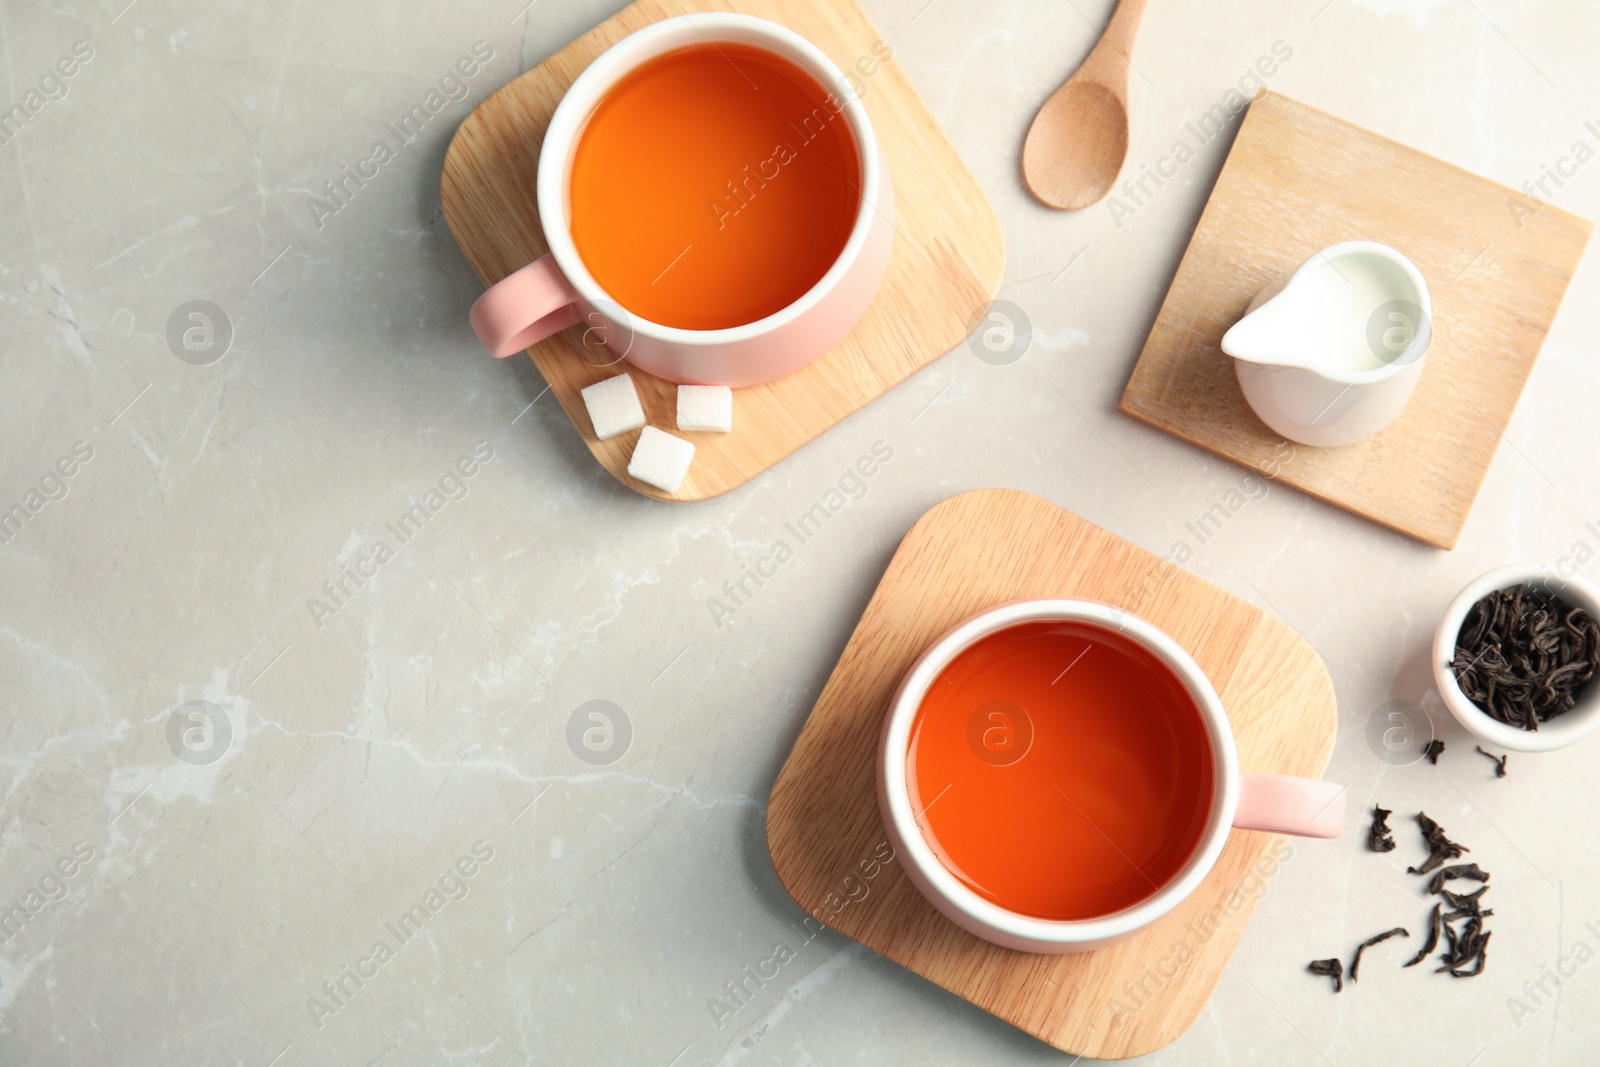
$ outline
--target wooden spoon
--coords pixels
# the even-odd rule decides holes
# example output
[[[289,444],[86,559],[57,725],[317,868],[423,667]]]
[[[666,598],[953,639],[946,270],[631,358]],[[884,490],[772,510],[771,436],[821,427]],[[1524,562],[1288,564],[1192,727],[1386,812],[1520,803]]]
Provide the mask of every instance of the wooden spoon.
[[[1045,204],[1063,210],[1078,210],[1101,200],[1111,189],[1126,159],[1129,138],[1128,95],[1130,55],[1147,0],[1121,0],[1102,36],[1082,65],[1041,106],[1028,132],[1022,154],[1023,177],[1033,194]]]

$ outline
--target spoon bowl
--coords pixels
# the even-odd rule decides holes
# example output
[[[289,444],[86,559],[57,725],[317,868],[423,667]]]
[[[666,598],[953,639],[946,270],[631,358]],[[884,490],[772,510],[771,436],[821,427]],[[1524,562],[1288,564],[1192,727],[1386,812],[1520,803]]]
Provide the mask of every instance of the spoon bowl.
[[[1129,146],[1128,75],[1131,50],[1147,0],[1122,0],[1097,44],[1079,68],[1042,104],[1026,136],[1022,156],[1023,177],[1032,193],[1046,205],[1063,210],[1077,210],[1094,204],[1108,195],[1125,162]]]
[[[1094,204],[1106,196],[1123,166],[1129,146],[1129,120],[1125,101],[1105,85],[1091,81],[1070,80],[1043,105],[1029,131],[1023,150],[1024,177],[1034,194],[1049,205],[1064,210],[1076,210]]]

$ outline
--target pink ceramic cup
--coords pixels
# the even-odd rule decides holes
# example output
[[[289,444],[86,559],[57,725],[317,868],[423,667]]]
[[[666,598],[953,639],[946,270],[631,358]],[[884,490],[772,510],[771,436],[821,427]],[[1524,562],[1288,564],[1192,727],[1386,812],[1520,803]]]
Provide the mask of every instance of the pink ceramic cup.
[[[865,313],[885,273],[892,245],[893,191],[865,109],[843,74],[815,45],[777,23],[736,13],[705,13],[667,18],[627,36],[594,60],[571,85],[555,111],[544,136],[536,179],[537,205],[549,253],[491,286],[474,304],[470,317],[475,332],[491,354],[501,358],[522,350],[564,328],[583,322],[615,355],[656,376],[679,383],[747,386],[775,380],[810,364],[839,342]],[[839,258],[815,285],[792,304],[756,322],[719,330],[691,330],[665,326],[628,313],[598,285],[579,257],[569,231],[567,184],[574,147],[587,119],[608,90],[639,64],[667,51],[708,41],[742,43],[766,50],[797,64],[831,93],[854,138],[861,165],[861,197],[854,225]]]
[[[912,882],[934,907],[968,932],[1002,946],[1027,952],[1060,954],[1093,950],[1131,935],[1170,911],[1202,882],[1219,857],[1232,828],[1250,829],[1321,838],[1337,837],[1343,830],[1346,802],[1345,787],[1330,781],[1239,770],[1233,733],[1220,699],[1199,664],[1171,637],[1152,624],[1106,604],[1076,599],[1031,599],[1005,604],[971,617],[942,636],[912,665],[894,696],[881,733],[877,772],[880,810],[888,837]],[[1096,625],[1138,642],[1162,661],[1189,692],[1204,721],[1214,761],[1214,789],[1205,829],[1189,861],[1152,895],[1119,912],[1086,920],[1058,921],[1038,918],[1003,909],[970,889],[943,865],[925,838],[910,799],[906,773],[911,727],[928,687],[955,656],[981,638],[1021,622],[1071,620]],[[1038,820],[1041,834],[1049,832],[1049,822],[1032,812],[1017,812],[1018,818]]]

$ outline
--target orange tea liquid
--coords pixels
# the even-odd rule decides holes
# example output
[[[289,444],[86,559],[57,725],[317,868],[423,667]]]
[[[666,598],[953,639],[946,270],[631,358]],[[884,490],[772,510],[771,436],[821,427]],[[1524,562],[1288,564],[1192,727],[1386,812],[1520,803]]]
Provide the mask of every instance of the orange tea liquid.
[[[911,803],[925,840],[948,870],[980,896],[1009,911],[1049,920],[1081,920],[1112,914],[1151,896],[1177,874],[1200,843],[1211,807],[1215,773],[1210,740],[1200,710],[1176,676],[1146,648],[1112,630],[1077,622],[1030,622],[989,634],[956,656],[934,680],[912,724],[907,767]]]
[[[858,150],[838,101],[811,76],[787,60],[753,46],[707,42],[657,56],[629,73],[603,97],[578,138],[569,179],[571,233],[579,254],[598,284],[627,310],[652,322],[688,329],[720,329],[754,322],[791,304],[813,286],[839,257],[856,219],[861,181]]]

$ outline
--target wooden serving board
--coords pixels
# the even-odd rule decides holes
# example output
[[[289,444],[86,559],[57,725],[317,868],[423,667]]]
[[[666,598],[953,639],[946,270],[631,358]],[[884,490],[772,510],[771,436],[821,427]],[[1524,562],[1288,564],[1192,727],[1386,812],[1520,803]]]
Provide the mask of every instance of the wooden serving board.
[[[1003,272],[1003,239],[998,217],[896,60],[878,61],[883,39],[855,0],[639,0],[491,95],[462,122],[445,156],[440,194],[447,223],[465,255],[486,287],[547,251],[535,205],[536,166],[543,134],[559,99],[578,74],[602,51],[636,29],[671,16],[710,10],[746,13],[781,23],[810,40],[864,87],[862,95],[895,192],[895,235],[890,264],[875,301],[850,336],[814,364],[775,383],[735,390],[733,433],[682,433],[698,450],[680,490],[669,494],[630,478],[626,471],[638,431],[601,442],[595,438],[579,390],[625,367],[637,382],[648,422],[675,434],[675,386],[627,365],[604,367],[592,353],[586,361],[580,328],[569,329],[528,351],[596,459],[621,482],[640,493],[661,499],[696,500],[713,497],[747,481],[958,344],[975,312],[995,295]]]
[[[1399,419],[1371,439],[1338,448],[1299,446],[1278,480],[1438,548],[1453,548],[1588,239],[1591,222],[1285,97],[1264,90],[1253,100],[1122,398],[1120,410],[1234,461],[1260,469],[1281,463],[1280,440],[1248,408],[1220,340],[1264,284],[1285,276],[1321,247],[1360,238],[1392,245],[1411,259],[1426,278],[1434,304],[1433,338],[1417,390]]]
[[[767,821],[768,842],[777,872],[793,898],[807,911],[846,935],[1060,1049],[1097,1058],[1132,1057],[1163,1047],[1181,1035],[1201,1011],[1264,888],[1238,893],[1250,870],[1270,874],[1280,850],[1275,835],[1233,830],[1216,866],[1193,895],[1147,930],[1111,947],[1084,954],[1048,957],[1004,949],[976,938],[944,918],[912,886],[898,863],[873,864],[887,849],[875,793],[875,759],[881,725],[897,683],[923,649],[954,624],[988,607],[1027,596],[1085,597],[1122,607],[1164,629],[1192,654],[1220,694],[1236,736],[1240,769],[1317,776],[1332,753],[1337,719],[1333,685],[1317,653],[1284,622],[1039,497],[1012,490],[979,490],[951,497],[916,522],[895,554],[773,786]],[[1124,982],[1141,982],[1149,995],[1131,999]]]

